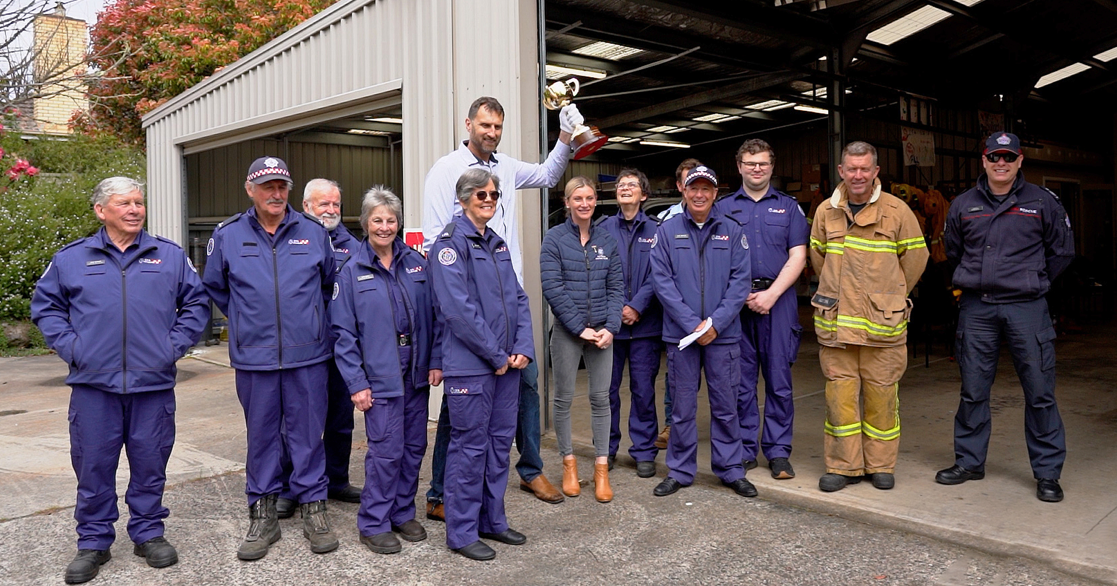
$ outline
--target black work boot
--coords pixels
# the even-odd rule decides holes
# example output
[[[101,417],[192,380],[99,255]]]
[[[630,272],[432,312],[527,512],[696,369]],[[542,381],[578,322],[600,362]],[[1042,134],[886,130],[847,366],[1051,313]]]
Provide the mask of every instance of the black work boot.
[[[304,536],[310,541],[312,553],[326,553],[336,550],[340,543],[330,528],[326,512],[327,508],[325,500],[301,504],[300,508],[304,523]]]
[[[66,568],[65,577],[66,584],[78,584],[90,581],[99,573],[99,567],[107,562],[111,559],[111,554],[109,550],[87,550],[83,549],[78,551],[77,555]]]
[[[148,565],[155,568],[162,568],[171,566],[178,562],[178,557],[176,549],[162,535],[148,540],[141,544],[135,544],[133,551],[135,555],[145,558]]]
[[[259,499],[249,507],[250,517],[250,526],[246,536],[237,552],[238,559],[250,561],[261,559],[267,554],[269,546],[280,539],[281,535],[276,508],[278,494],[269,494]]]

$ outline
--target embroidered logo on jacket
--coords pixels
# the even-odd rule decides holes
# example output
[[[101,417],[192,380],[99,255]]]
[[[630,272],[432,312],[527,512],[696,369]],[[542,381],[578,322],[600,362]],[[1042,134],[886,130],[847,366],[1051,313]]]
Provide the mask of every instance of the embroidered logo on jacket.
[[[149,264],[158,265],[162,263],[162,259],[142,258],[137,261],[141,264]]]
[[[289,239],[288,242],[289,245],[309,245],[309,239]]]

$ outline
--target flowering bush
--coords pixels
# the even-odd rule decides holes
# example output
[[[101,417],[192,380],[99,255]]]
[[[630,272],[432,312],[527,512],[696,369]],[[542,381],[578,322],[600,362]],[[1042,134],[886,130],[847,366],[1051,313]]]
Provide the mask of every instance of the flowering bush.
[[[95,185],[104,178],[123,174],[144,181],[145,161],[141,152],[104,138],[73,137],[65,140],[51,139],[25,140],[13,133],[0,130],[0,257],[0,264],[0,320],[29,318],[30,300],[35,284],[55,252],[67,243],[92,233],[101,226],[92,211],[89,197]]]

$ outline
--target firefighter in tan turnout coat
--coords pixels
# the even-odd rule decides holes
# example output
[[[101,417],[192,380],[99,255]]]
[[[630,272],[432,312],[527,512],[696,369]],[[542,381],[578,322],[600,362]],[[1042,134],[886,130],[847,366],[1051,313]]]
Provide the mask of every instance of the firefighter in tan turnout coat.
[[[821,491],[835,492],[868,476],[877,489],[892,489],[900,429],[898,409],[898,382],[907,366],[907,327],[912,305],[908,296],[925,268],[929,254],[917,218],[902,200],[881,190],[876,149],[865,142],[852,142],[843,151],[839,173],[843,180],[831,197],[819,206],[812,225],[809,258],[820,279],[817,293],[812,299],[815,327],[820,347],[820,363],[827,381],[825,391],[827,406],[824,441],[826,473],[819,481]]]

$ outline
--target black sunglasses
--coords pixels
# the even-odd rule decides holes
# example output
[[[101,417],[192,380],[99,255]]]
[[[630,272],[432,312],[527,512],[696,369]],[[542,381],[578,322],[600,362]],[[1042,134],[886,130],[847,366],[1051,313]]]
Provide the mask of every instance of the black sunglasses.
[[[1014,162],[1018,159],[1019,155],[1015,153],[1007,152],[986,153],[985,157],[990,163],[995,163],[1002,159],[1006,162],[1010,163]]]
[[[485,201],[486,199],[490,199],[496,201],[500,198],[501,194],[500,190],[496,190],[490,191],[481,190],[474,193],[475,196],[478,201]]]

